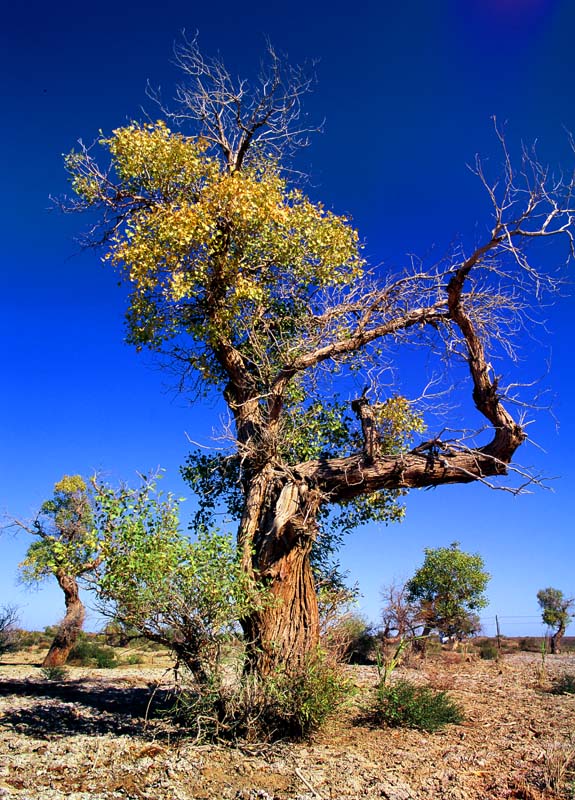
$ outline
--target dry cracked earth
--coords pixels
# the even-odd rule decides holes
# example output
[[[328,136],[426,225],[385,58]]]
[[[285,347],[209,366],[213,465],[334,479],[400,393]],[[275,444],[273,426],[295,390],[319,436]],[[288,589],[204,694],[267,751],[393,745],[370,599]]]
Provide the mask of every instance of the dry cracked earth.
[[[575,655],[547,656],[543,676],[541,656],[533,652],[506,655],[501,662],[472,660],[450,652],[397,671],[402,676],[449,692],[465,709],[465,721],[430,735],[407,729],[376,728],[366,723],[362,710],[369,704],[378,676],[374,667],[349,667],[352,679],[360,689],[351,705],[308,742],[236,747],[199,744],[166,719],[148,713],[148,705],[170,688],[171,674],[158,654],[157,663],[106,670],[70,668],[65,682],[47,682],[38,666],[39,653],[26,659],[20,654],[8,655],[0,665],[0,799],[5,800],[283,800],[327,800],[377,798],[388,800],[485,800],[489,798],[523,798],[527,800],[575,796],[575,772],[571,779],[569,763],[575,754],[575,695],[550,692],[553,680],[565,674],[575,676]]]

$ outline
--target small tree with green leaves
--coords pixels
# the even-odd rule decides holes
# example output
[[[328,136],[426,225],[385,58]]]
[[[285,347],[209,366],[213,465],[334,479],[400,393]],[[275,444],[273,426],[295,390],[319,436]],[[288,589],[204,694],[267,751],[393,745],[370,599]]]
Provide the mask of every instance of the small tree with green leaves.
[[[216,675],[220,647],[227,636],[235,631],[240,619],[251,610],[255,597],[240,566],[233,541],[225,534],[200,527],[193,542],[179,528],[179,503],[171,494],[158,493],[154,480],[144,479],[140,487],[115,489],[94,481],[96,522],[101,538],[101,556],[95,586],[105,611],[124,626],[153,641],[166,645],[174,652],[178,660],[187,666],[197,682],[203,686],[213,681]]]
[[[47,668],[64,665],[82,629],[85,617],[85,608],[80,597],[78,580],[94,570],[98,562],[98,539],[93,523],[92,503],[89,490],[83,478],[79,475],[65,476],[54,487],[54,496],[43,504],[38,515],[31,526],[18,521],[14,523],[34,537],[20,566],[21,575],[25,583],[36,584],[50,577],[55,577],[64,594],[66,613],[58,627],[54,639],[42,665]]]
[[[418,604],[423,626],[423,635],[427,635],[435,630],[458,640],[477,630],[478,619],[475,612],[486,606],[488,602],[484,592],[490,576],[485,570],[483,558],[479,555],[466,553],[460,550],[458,543],[454,542],[448,547],[426,548],[424,563],[407,584],[407,601]]]
[[[567,627],[573,616],[569,613],[575,602],[575,598],[566,598],[561,590],[550,587],[538,591],[537,596],[538,602],[542,610],[542,621],[553,630],[550,640],[550,649],[552,654],[559,654],[561,651],[561,643]]]

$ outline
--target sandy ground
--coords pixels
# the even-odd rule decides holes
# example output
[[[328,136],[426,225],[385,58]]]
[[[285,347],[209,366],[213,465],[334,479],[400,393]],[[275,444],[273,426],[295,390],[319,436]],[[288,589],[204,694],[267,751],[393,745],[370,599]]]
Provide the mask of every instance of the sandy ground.
[[[546,682],[540,679],[541,656],[531,652],[505,656],[502,662],[471,660],[446,652],[440,658],[398,670],[398,674],[449,692],[465,709],[466,721],[430,735],[413,730],[376,728],[365,723],[362,707],[368,706],[378,674],[374,667],[349,667],[351,677],[360,689],[352,705],[337,716],[309,742],[237,747],[200,745],[186,737],[168,720],[145,716],[154,689],[169,690],[171,677],[160,655],[156,663],[106,670],[72,668],[62,684],[46,681],[39,667],[14,654],[0,663],[0,799],[5,800],[107,800],[126,798],[153,800],[289,800],[332,800],[350,798],[485,800],[489,798],[523,798],[529,800],[558,797],[575,798],[575,784],[564,774],[560,793],[552,790],[575,747],[575,696],[549,692],[552,680],[563,674],[575,675],[575,655],[546,657]]]

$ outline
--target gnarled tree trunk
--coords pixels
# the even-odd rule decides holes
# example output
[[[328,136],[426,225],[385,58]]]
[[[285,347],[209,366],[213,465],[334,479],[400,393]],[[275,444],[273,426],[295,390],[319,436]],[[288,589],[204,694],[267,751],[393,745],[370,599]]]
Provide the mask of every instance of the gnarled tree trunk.
[[[65,596],[66,613],[58,628],[57,632],[48,652],[42,663],[43,667],[61,666],[65,664],[70,652],[82,630],[85,617],[85,608],[79,596],[79,590],[77,580],[73,577],[59,570],[56,575],[59,585]]]
[[[562,641],[566,629],[565,625],[561,625],[553,634],[550,639],[550,650],[551,654],[560,654]]]
[[[268,675],[278,667],[297,670],[319,643],[319,618],[317,598],[310,560],[310,554],[317,531],[316,520],[319,496],[305,485],[290,481],[278,485],[269,471],[253,483],[253,487],[240,530],[240,541],[243,545],[244,561],[257,583],[266,589],[262,605],[242,622],[247,648],[247,669],[263,676]]]

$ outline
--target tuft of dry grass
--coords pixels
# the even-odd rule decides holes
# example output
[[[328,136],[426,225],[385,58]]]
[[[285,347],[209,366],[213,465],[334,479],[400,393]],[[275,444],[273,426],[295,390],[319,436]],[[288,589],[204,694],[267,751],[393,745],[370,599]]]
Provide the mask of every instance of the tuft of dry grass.
[[[569,782],[575,781],[575,734],[571,734],[567,739],[555,739],[547,743],[543,755],[543,777],[546,789],[559,794],[564,791]]]

